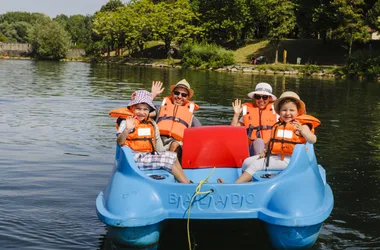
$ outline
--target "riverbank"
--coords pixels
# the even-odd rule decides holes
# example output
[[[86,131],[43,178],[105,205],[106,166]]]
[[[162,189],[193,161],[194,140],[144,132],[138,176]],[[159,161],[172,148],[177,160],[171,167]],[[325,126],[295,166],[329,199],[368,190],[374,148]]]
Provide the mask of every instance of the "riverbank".
[[[341,66],[317,65],[305,64],[307,65],[287,64],[265,64],[255,65],[242,63],[228,66],[216,69],[208,69],[213,71],[222,72],[250,74],[280,75],[306,76],[321,77],[329,77],[327,78],[338,77],[334,73],[335,69],[341,68]],[[183,68],[180,64],[180,59],[164,59],[142,58],[136,58],[114,57],[102,57],[97,59],[96,63],[105,64],[122,64],[132,66],[163,68]],[[195,71],[200,69],[194,68]]]

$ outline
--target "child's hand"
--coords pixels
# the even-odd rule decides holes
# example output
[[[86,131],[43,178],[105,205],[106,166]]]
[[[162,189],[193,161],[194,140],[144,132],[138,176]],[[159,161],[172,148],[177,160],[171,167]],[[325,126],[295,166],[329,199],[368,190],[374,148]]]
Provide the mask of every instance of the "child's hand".
[[[299,121],[295,120],[294,120],[290,122],[294,127],[296,131],[297,136],[298,135],[302,135],[302,130],[303,126],[302,125]]]
[[[130,117],[126,118],[126,130],[129,131],[135,128],[135,117]]]
[[[235,99],[235,100],[232,104],[234,111],[235,114],[240,114],[242,111],[243,110],[241,104],[241,100],[237,99]]]
[[[260,159],[265,157],[266,156],[266,152],[264,151],[260,153],[258,158]]]

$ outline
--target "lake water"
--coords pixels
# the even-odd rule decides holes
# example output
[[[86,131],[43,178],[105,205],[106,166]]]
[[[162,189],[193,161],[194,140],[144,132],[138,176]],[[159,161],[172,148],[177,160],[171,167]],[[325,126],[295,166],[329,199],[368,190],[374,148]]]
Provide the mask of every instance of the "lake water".
[[[251,91],[258,82],[265,81],[272,85],[277,96],[287,89],[298,93],[307,105],[308,112],[321,120],[322,124],[317,130],[318,141],[315,147],[319,163],[326,169],[328,182],[334,192],[335,204],[332,214],[325,222],[319,238],[313,249],[380,249],[380,136],[380,83],[335,79],[318,79],[291,77],[192,71],[188,70],[129,67],[122,65],[96,65],[72,62],[63,63],[8,60],[0,60],[0,169],[1,173],[0,190],[0,249],[122,249],[108,240],[106,226],[97,219],[95,207],[95,199],[100,190],[106,185],[113,166],[116,143],[114,121],[107,113],[112,109],[126,105],[132,92],[137,89],[150,89],[152,80],[164,81],[166,95],[170,86],[183,78],[187,79],[195,91],[194,101],[202,107],[196,114],[204,125],[214,125],[229,124],[233,114],[231,102],[238,97],[248,101],[246,94]],[[251,233],[251,228],[229,223],[218,225],[204,225],[197,223],[191,231],[197,249],[265,249],[269,248]],[[160,243],[159,249],[187,249],[187,234],[185,226],[172,229],[173,235]]]

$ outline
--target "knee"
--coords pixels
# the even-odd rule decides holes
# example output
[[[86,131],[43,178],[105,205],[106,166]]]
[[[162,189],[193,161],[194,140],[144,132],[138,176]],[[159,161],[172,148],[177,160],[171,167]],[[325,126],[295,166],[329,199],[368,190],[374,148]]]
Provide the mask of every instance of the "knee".
[[[169,151],[176,152],[180,146],[179,143],[176,142],[172,142],[169,148]]]

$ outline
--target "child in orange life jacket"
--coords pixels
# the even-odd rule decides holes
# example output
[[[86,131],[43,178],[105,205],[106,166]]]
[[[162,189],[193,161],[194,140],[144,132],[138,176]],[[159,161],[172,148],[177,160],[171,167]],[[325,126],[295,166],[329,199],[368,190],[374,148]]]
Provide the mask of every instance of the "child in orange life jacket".
[[[309,115],[304,115],[306,109],[305,104],[296,93],[289,91],[282,93],[279,99],[274,102],[274,107],[276,111],[280,116],[279,122],[273,127],[271,139],[268,146],[268,152],[264,152],[258,155],[247,158],[243,163],[242,168],[244,172],[234,183],[249,182],[252,180],[252,175],[258,171],[266,169],[275,170],[282,170],[286,168],[290,160],[295,144],[299,143],[303,144],[307,142],[313,144],[318,140],[314,132],[314,128],[320,124],[319,120]],[[266,153],[271,154],[267,159]],[[265,164],[269,159],[269,165]]]
[[[275,95],[272,94],[272,87],[267,83],[262,82],[257,84],[254,91],[248,94],[249,98],[253,99],[253,103],[247,103],[241,104],[241,100],[237,99],[232,103],[234,114],[231,124],[233,126],[246,126],[248,137],[251,143],[249,147],[250,155],[257,155],[264,151],[265,145],[269,141],[272,127],[278,120],[278,116],[275,111],[272,103],[277,99]],[[242,112],[243,115],[239,121],[239,116]]]
[[[199,106],[193,102],[188,100],[194,95],[194,91],[191,88],[189,83],[184,79],[183,79],[176,84],[169,87],[170,88],[171,95],[164,98],[162,105],[158,108],[156,113],[152,113],[151,117],[156,116],[156,121],[159,127],[161,136],[165,150],[169,150],[177,153],[179,160],[181,157],[181,150],[183,143],[183,135],[186,128],[201,126],[198,118],[193,115],[193,112],[199,109]],[[153,98],[162,93],[164,89],[162,86],[162,82],[158,81],[153,81],[151,90]]]
[[[178,182],[183,183],[190,183],[178,161],[176,153],[168,151],[164,151],[156,123],[149,118],[149,113],[155,110],[155,108],[152,102],[152,95],[148,91],[142,90],[138,90],[133,93],[130,101],[125,112],[127,113],[125,121],[125,129],[117,135],[117,143],[121,146],[129,146],[132,150],[134,159],[137,165],[141,170],[164,169],[172,173]],[[115,109],[113,113],[117,113]],[[113,111],[111,111],[111,117]]]

